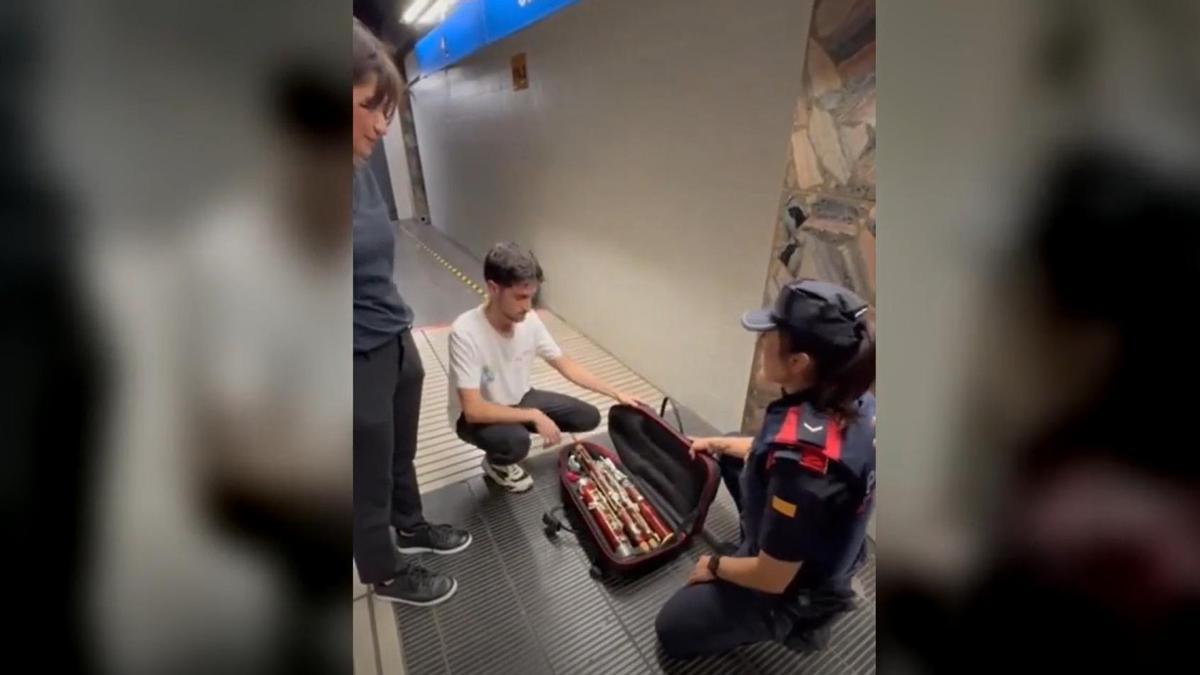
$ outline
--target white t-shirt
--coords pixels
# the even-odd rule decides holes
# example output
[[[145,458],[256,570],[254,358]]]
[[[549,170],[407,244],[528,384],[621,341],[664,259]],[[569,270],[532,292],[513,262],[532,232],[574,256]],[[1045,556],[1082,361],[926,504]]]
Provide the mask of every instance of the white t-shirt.
[[[521,323],[515,324],[512,337],[502,336],[489,322],[481,306],[461,314],[453,323],[449,338],[449,368],[448,411],[452,427],[456,424],[461,411],[458,389],[479,389],[484,399],[492,403],[509,406],[516,405],[530,389],[530,378],[534,355],[549,360],[560,357],[563,353],[536,312],[529,312]]]

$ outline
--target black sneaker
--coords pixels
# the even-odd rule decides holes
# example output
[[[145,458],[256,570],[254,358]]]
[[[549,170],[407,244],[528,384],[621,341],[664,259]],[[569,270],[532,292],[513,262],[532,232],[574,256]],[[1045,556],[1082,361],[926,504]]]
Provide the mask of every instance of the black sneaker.
[[[400,573],[388,584],[374,584],[374,594],[382,600],[417,606],[431,606],[444,602],[454,594],[458,585],[456,579],[447,575],[434,572],[414,563],[408,563]]]
[[[403,554],[432,553],[445,555],[459,552],[467,548],[472,541],[472,536],[468,531],[455,528],[449,525],[432,525],[425,523],[410,531],[397,528],[397,549]]]

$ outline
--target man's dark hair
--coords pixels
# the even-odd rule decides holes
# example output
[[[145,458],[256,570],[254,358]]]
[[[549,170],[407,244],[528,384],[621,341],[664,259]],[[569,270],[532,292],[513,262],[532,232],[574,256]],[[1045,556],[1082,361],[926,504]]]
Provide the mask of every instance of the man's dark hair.
[[[484,263],[484,278],[506,288],[521,283],[535,281],[541,283],[544,279],[543,270],[532,252],[526,250],[511,242],[495,244],[487,254]]]

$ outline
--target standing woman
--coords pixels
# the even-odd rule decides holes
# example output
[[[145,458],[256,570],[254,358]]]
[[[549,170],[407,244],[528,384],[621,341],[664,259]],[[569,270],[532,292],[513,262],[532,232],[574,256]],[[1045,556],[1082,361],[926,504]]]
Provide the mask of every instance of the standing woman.
[[[412,312],[400,296],[393,277],[395,229],[382,194],[366,162],[388,126],[403,88],[399,73],[382,43],[355,19],[353,45],[353,151],[355,166],[353,182],[354,404],[353,450],[354,458],[354,557],[362,582],[372,585],[379,598],[414,605],[434,605],[451,597],[458,585],[453,577],[433,572],[399,555],[403,553],[457,553],[471,543],[470,533],[447,525],[431,525],[424,520],[414,466],[420,402],[424,370],[411,334]]]

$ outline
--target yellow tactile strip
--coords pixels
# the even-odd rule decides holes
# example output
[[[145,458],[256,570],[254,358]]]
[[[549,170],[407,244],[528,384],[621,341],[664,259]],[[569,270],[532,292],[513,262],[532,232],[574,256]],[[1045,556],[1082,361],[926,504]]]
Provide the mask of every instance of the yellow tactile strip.
[[[415,337],[426,373],[418,432],[418,447],[415,461],[420,488],[423,493],[482,474],[479,462],[483,455],[481,451],[461,441],[450,425],[447,412],[449,383],[446,369],[449,327],[415,329]],[[566,353],[612,386],[654,405],[662,398],[660,391],[550,312],[539,310],[544,323]],[[603,420],[597,432],[606,431],[608,410],[614,402],[610,399],[583,389],[566,380],[543,361],[536,361],[531,378],[533,387],[567,394],[588,402],[600,409]],[[530,456],[547,451],[542,445],[540,437],[534,435]]]
[[[409,237],[424,251],[433,257],[444,267],[458,278],[462,282],[471,289],[481,296],[487,297],[484,289],[468,276],[423,242],[415,235],[408,231],[405,227],[401,226],[400,230]]]

